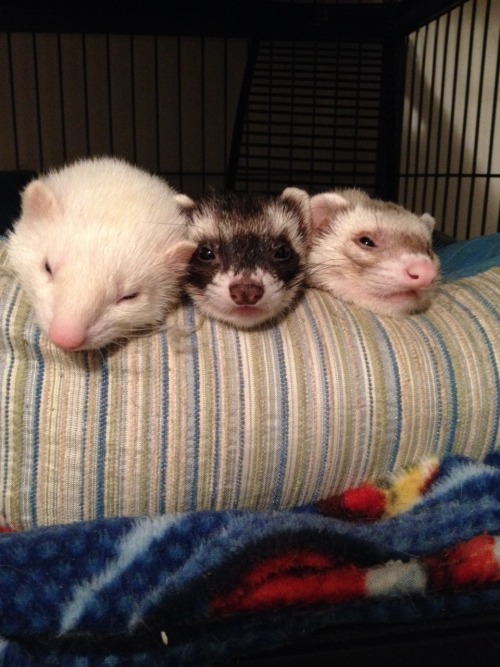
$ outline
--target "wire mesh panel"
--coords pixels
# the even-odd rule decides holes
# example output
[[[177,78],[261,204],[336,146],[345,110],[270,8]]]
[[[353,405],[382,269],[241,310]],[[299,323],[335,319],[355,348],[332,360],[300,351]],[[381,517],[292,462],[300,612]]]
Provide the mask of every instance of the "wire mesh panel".
[[[500,108],[498,96],[500,3],[496,0],[471,0],[410,35],[407,58],[403,142],[400,173],[399,200],[410,208],[433,213],[443,231],[456,238],[469,238],[499,231],[500,181]]]
[[[312,191],[343,185],[356,185],[370,191],[374,190],[377,153],[377,132],[379,120],[382,49],[381,44],[329,42],[305,42],[268,40],[257,43],[254,61],[250,64],[247,93],[241,119],[241,135],[235,137],[236,150],[230,170],[230,186],[238,190],[277,192],[289,185],[302,186]]]
[[[247,39],[60,33],[0,33],[0,170],[46,170],[82,156],[113,154],[137,163],[144,168],[163,174],[178,188],[195,196],[209,187],[223,187],[234,121],[247,55]]]
[[[299,0],[227,1],[225,16],[215,15],[202,0],[170,3],[171,16],[160,20],[148,0],[141,7],[132,2],[113,3],[114,10],[94,12],[88,3],[79,3],[76,15],[66,7],[64,16],[40,10],[41,3],[33,3],[33,12],[24,12],[9,2],[3,17],[7,29],[0,37],[0,172],[45,170],[82,156],[112,153],[166,176],[174,186],[194,197],[211,187],[276,193],[293,184],[313,192],[337,186],[357,186],[384,198],[395,199],[413,210],[433,212],[443,232],[462,239],[499,230],[500,173],[499,102],[498,27],[500,23],[500,0],[438,0],[415,3],[411,0]],[[406,71],[399,65],[408,33]]]

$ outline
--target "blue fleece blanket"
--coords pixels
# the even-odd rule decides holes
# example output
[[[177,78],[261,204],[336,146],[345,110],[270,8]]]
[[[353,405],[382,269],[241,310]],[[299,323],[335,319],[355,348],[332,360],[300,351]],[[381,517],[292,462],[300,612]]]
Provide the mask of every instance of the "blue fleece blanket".
[[[500,452],[481,463],[453,455],[441,461],[423,461],[388,484],[368,484],[314,505],[277,512],[212,511],[147,518],[116,518],[0,535],[0,664],[8,666],[185,665],[198,666],[279,646],[335,623],[409,621],[500,609]]]
[[[438,254],[441,262],[441,272],[444,278],[448,281],[459,280],[459,279],[469,277],[493,267],[500,265],[500,233],[489,235],[468,240],[452,243],[443,247],[438,250]]]

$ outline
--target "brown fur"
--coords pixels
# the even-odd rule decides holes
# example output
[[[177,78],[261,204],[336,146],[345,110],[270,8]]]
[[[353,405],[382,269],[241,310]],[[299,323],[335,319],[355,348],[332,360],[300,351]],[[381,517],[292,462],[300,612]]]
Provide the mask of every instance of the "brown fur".
[[[438,275],[439,262],[431,247],[431,234],[435,220],[426,213],[420,217],[393,203],[372,199],[363,191],[348,189],[319,194],[311,198],[312,218],[314,238],[308,264],[308,284],[330,292],[337,297],[383,315],[399,316],[421,311],[428,307]]]

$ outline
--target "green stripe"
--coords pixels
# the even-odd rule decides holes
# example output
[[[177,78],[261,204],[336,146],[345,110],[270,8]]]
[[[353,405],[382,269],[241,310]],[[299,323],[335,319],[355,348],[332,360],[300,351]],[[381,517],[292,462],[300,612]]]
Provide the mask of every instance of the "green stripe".
[[[29,513],[28,522],[35,522],[36,517],[32,515],[28,497],[36,487],[37,470],[33,468],[35,461],[29,460],[31,471],[27,471],[26,464],[30,456],[35,451],[34,442],[39,439],[38,424],[34,424],[34,430],[29,432],[29,447],[26,451],[25,442],[25,401],[34,402],[35,398],[36,386],[33,386],[33,393],[30,399],[26,397],[25,390],[30,369],[30,362],[28,357],[29,347],[22,342],[23,331],[32,313],[26,300],[19,296],[15,302],[15,307],[8,335],[15,351],[15,372],[11,388],[13,392],[9,397],[10,417],[9,421],[12,441],[9,445],[10,455],[8,463],[9,468],[8,481],[10,504],[10,514],[9,521],[15,526],[22,524],[25,520],[23,514]],[[21,495],[17,490],[26,490],[26,495]]]

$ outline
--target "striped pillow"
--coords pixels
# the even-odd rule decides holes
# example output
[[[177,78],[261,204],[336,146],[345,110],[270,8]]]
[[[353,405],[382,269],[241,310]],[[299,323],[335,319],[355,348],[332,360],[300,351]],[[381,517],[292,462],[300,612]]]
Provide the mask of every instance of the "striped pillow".
[[[309,290],[295,311],[279,325],[259,332],[237,331],[225,325],[201,318],[191,306],[181,307],[168,318],[166,330],[108,351],[66,353],[49,344],[36,326],[27,300],[6,265],[4,240],[0,244],[0,473],[1,523],[20,528],[116,515],[138,515],[207,508],[277,508],[303,503],[335,493],[432,454],[460,453],[477,458],[498,446],[499,344],[500,269],[495,267],[440,287],[434,304],[427,313],[400,320],[380,317],[340,302],[320,291]]]

